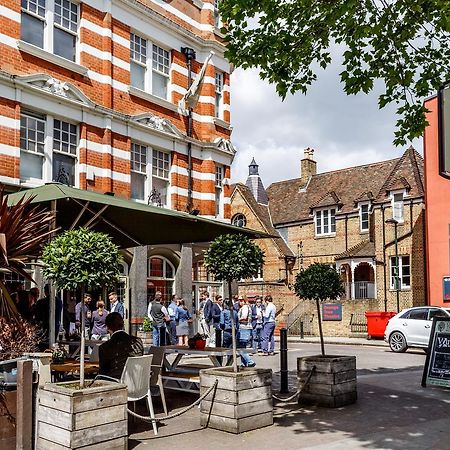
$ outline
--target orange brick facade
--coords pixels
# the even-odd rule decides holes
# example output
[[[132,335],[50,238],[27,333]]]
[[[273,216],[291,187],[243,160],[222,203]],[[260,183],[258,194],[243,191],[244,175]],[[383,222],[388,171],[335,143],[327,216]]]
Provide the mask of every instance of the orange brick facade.
[[[230,166],[234,157],[234,149],[230,142],[230,67],[224,56],[223,38],[215,25],[214,0],[194,3],[179,0],[163,3],[144,0],[140,1],[97,2],[90,0],[77,3],[74,61],[67,60],[51,51],[56,45],[49,26],[56,30],[56,0],[47,0],[45,14],[46,22],[42,49],[24,39],[23,21],[39,19],[37,10],[22,9],[20,1],[0,0],[0,181],[12,190],[34,186],[55,180],[54,149],[46,142],[41,178],[24,176],[26,169],[21,161],[23,153],[20,121],[24,114],[38,115],[41,121],[46,121],[45,139],[53,139],[49,130],[49,119],[63,120],[76,126],[77,142],[73,185],[78,188],[111,193],[129,199],[132,195],[132,146],[134,142],[148,148],[147,164],[150,168],[146,178],[151,178],[153,169],[152,152],[158,151],[169,155],[167,207],[185,211],[188,204],[188,141],[192,148],[192,205],[204,216],[230,218],[230,191],[227,181],[230,177]],[[130,40],[133,34],[146,40],[148,64],[145,77],[153,77],[152,49],[161,48],[169,54],[166,98],[158,97],[151,88],[139,89],[132,86],[132,55]],[[192,138],[187,138],[188,114],[178,105],[188,87],[188,64],[182,51],[184,47],[193,48],[197,57],[192,63],[192,80],[200,70],[209,52],[215,52],[207,67],[197,106],[193,110]],[[217,74],[221,76],[222,83],[218,96],[216,80]],[[215,178],[218,167],[222,174],[219,186]]]

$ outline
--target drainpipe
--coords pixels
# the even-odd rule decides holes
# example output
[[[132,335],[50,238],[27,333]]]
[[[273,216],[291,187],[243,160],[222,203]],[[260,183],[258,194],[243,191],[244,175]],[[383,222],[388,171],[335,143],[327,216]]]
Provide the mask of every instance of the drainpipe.
[[[386,313],[387,311],[387,280],[386,275],[387,277],[386,270],[386,246],[385,225],[385,206],[381,204],[382,218],[382,222],[383,226],[382,230],[383,242],[383,263],[384,285],[384,307]]]
[[[412,234],[413,228],[413,200],[410,200],[409,206],[410,212],[410,231]]]
[[[187,151],[188,155],[188,197],[187,204],[186,208],[188,212],[192,211],[193,207],[193,180],[192,173],[193,169],[192,156],[192,144],[190,139],[189,139]],[[196,57],[196,53],[192,48],[186,47],[182,47],[181,52],[185,55],[187,64],[188,74],[188,90],[191,86],[192,82],[192,62]],[[188,123],[187,134],[188,138],[193,138],[192,137],[193,131],[193,110],[190,106],[188,109]]]
[[[348,214],[346,214],[345,217],[345,251],[349,250],[348,249]]]

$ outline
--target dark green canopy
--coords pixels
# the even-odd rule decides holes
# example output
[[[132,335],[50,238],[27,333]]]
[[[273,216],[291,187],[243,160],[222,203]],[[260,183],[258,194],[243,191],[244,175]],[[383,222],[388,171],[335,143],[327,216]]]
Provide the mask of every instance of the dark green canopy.
[[[67,230],[82,226],[88,227],[96,231],[100,231],[108,234],[120,248],[127,248],[144,245],[204,242],[211,241],[221,234],[232,233],[242,233],[252,238],[270,237],[267,234],[209,219],[198,217],[191,214],[180,212],[136,202],[109,195],[79,189],[56,183],[51,183],[43,186],[22,191],[8,195],[8,205],[16,204],[23,196],[34,196],[33,203],[41,203],[44,207],[56,210],[56,227],[61,230]]]

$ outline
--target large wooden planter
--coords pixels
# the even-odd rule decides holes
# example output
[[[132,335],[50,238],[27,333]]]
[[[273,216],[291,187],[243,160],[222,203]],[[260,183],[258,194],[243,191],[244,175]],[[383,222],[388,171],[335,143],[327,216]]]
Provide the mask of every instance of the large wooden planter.
[[[315,366],[315,370],[306,386],[299,397],[299,404],[304,405],[312,405],[328,407],[339,407],[356,402],[357,398],[356,361],[356,356],[325,356],[318,355],[314,356],[302,357],[297,359],[298,376],[300,385],[302,387],[309,375],[312,368]]]
[[[12,450],[16,448],[16,420],[17,416],[16,412],[17,392],[16,390],[12,391],[4,391],[0,392],[0,449],[5,450]]]
[[[239,373],[234,373],[231,367],[200,370],[200,391],[201,395],[209,389],[217,378],[218,384],[213,404],[211,406],[211,395],[201,402],[200,408],[201,416],[201,425],[233,433],[240,433],[268,426],[273,424],[272,385],[272,370],[248,368],[240,369]]]
[[[80,390],[68,387],[73,383],[65,383],[47,384],[39,390],[38,411],[37,409],[38,431],[37,450],[65,449],[118,450],[127,449],[127,389],[125,385],[111,382],[97,381],[94,386]],[[77,385],[78,381],[72,384]]]

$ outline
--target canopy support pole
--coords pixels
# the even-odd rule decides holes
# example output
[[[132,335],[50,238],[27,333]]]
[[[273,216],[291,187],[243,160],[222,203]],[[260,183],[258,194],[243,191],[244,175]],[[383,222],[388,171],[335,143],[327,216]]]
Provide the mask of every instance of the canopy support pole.
[[[74,221],[71,226],[69,230],[73,230],[78,223],[84,213],[87,209],[89,205],[90,202],[88,200]]]
[[[55,342],[56,331],[60,332],[56,329],[56,325],[55,323],[56,315],[56,311],[55,290],[52,282],[49,279],[48,283],[49,289],[49,343],[50,349]],[[50,225],[50,229],[55,232],[56,224],[56,206],[57,200],[51,200],[51,210],[53,214],[53,218]],[[54,233],[51,236],[52,239],[54,237]]]
[[[100,217],[103,212],[107,209],[109,205],[106,205],[98,211],[84,226],[85,228],[89,228],[92,223],[99,217]]]

